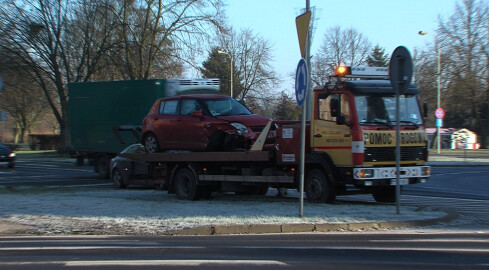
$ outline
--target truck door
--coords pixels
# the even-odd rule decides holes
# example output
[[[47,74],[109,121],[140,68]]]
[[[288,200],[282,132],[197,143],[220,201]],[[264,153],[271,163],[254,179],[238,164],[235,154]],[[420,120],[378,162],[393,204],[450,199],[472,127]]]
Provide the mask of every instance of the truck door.
[[[327,152],[337,166],[352,164],[352,139],[350,130],[351,122],[350,96],[346,93],[315,92],[315,105],[314,118],[311,124],[311,137],[312,147],[314,151],[320,151]]]

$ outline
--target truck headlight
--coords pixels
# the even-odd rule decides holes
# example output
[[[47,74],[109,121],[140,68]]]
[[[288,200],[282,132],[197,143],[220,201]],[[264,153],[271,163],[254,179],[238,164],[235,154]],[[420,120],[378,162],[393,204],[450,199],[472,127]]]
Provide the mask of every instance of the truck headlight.
[[[16,154],[17,153],[13,152],[9,154],[8,157],[12,157],[11,158],[16,156]]]
[[[242,124],[237,122],[234,122],[230,124],[235,127],[238,131],[239,136],[240,135],[244,135],[242,134],[248,133],[248,131],[247,127]]]

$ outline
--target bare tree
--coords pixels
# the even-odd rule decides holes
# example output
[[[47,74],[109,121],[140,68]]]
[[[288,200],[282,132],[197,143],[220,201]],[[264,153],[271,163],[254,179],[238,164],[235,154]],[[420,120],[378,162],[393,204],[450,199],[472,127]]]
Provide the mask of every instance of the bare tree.
[[[440,18],[438,31],[435,42],[435,49],[440,51],[443,68],[442,76],[449,80],[443,91],[442,105],[447,113],[445,123],[459,127],[467,127],[478,133],[481,139],[482,147],[486,148],[489,135],[489,54],[488,50],[489,44],[489,6],[486,1],[464,0],[461,4],[457,4],[453,15],[447,21]]]
[[[66,144],[69,140],[68,99],[67,82],[107,79],[135,78],[142,79],[163,74],[181,74],[183,58],[188,63],[192,63],[192,54],[199,48],[203,37],[207,36],[209,27],[218,26],[221,9],[221,0],[127,0],[122,2],[117,0],[2,0],[0,7],[0,48],[18,56],[34,76],[34,83],[41,88],[54,115],[59,123],[60,131]]]
[[[263,38],[254,34],[250,29],[244,29],[237,33],[231,30],[226,34],[221,36],[220,47],[231,55],[236,68],[235,73],[239,75],[239,80],[236,84],[239,88],[233,90],[233,96],[240,100],[253,99],[263,99],[276,87],[280,80],[270,64],[273,60],[272,55],[272,48],[269,42]]]
[[[26,1],[4,0],[0,8],[0,15],[2,27],[0,31],[1,42],[0,48],[9,53],[15,54],[34,77],[33,85],[41,89],[53,113],[59,124],[61,134],[68,143],[68,103],[67,82],[87,80],[98,68],[98,62],[110,47],[107,42],[111,27],[102,23],[96,18],[110,18],[107,13],[112,11],[106,8],[109,1],[84,0],[71,2],[59,0],[40,0]]]
[[[32,74],[19,63],[14,55],[9,55],[5,53],[1,53],[0,62],[0,73],[5,80],[4,88],[0,93],[0,108],[8,112],[15,123],[14,143],[24,143],[26,135],[47,111],[46,102],[41,90],[37,85],[31,83],[32,79]]]
[[[315,83],[322,85],[327,82],[327,79],[329,75],[333,74],[335,66],[341,64],[349,66],[364,65],[372,48],[371,44],[367,38],[353,28],[342,30],[340,26],[336,26],[327,30],[323,38],[323,42],[318,53],[313,59],[312,78]]]
[[[178,1],[148,0],[123,0],[120,5],[118,15],[122,27],[117,37],[120,42],[120,48],[112,54],[112,58],[123,77],[130,79],[147,79],[153,77],[170,77],[181,76],[184,70],[184,64],[194,65],[193,60],[196,54],[201,52],[209,37],[209,33],[213,33],[215,27],[220,27],[223,18],[221,0],[182,0]]]

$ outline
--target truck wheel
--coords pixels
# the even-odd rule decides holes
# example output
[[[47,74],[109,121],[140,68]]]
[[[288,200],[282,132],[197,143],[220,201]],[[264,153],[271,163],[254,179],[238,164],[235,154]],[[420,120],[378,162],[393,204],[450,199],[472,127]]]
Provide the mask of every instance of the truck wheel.
[[[157,139],[155,135],[151,133],[146,134],[143,141],[146,152],[151,153],[161,152],[160,151],[160,147]]]
[[[183,168],[178,171],[175,177],[174,182],[175,192],[178,198],[184,200],[198,200],[200,195],[198,190],[197,183],[195,176],[191,170],[187,168]]]
[[[334,203],[336,196],[334,189],[331,186],[325,174],[321,170],[317,169],[312,169],[307,175],[305,182],[305,189],[306,195],[308,200],[312,202],[330,203]]]
[[[118,168],[114,168],[113,172],[112,173],[113,186],[116,188],[126,188],[127,186],[124,182],[122,174]]]
[[[376,202],[391,203],[395,203],[396,201],[396,187],[394,186],[389,186],[387,187],[382,187],[375,189],[372,193],[372,195]]]

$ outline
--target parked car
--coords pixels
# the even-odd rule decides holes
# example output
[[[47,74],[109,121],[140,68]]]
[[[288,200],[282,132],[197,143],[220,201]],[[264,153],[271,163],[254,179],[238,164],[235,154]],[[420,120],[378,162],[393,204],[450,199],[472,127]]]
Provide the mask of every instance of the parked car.
[[[140,162],[132,160],[118,156],[116,156],[111,160],[110,169],[110,175],[113,182],[114,187],[119,188],[126,188],[129,184],[152,185],[152,179],[147,179],[149,178],[147,164],[144,162]],[[129,153],[144,153],[146,152],[142,144],[132,144],[123,150],[120,154]]]
[[[220,151],[249,149],[270,119],[266,117],[253,114],[240,103],[231,97],[213,94],[196,94],[163,98],[156,101],[143,121],[142,132],[142,141],[147,151],[151,153],[172,150],[199,151]]]
[[[5,145],[1,143],[0,144],[0,162],[7,162],[8,164],[8,168],[14,168],[16,159],[16,153],[10,149],[10,148]]]

